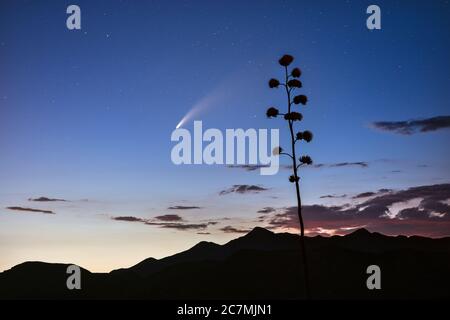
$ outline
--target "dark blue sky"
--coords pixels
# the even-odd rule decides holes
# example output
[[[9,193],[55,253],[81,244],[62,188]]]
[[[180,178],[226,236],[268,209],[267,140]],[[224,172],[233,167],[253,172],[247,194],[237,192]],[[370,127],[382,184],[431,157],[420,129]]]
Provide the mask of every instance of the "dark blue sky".
[[[52,227],[62,235],[66,227],[97,228],[105,219],[96,215],[149,217],[166,213],[168,206],[182,203],[205,207],[183,218],[198,220],[230,216],[247,227],[257,210],[265,206],[282,207],[294,204],[293,190],[287,181],[288,172],[281,170],[277,176],[261,176],[257,173],[217,166],[174,166],[170,160],[171,132],[183,116],[201,99],[211,99],[215,102],[196,118],[207,128],[281,128],[282,142],[287,143],[287,128],[282,120],[268,120],[265,116],[266,107],[284,103],[282,92],[268,89],[267,79],[283,75],[277,61],[284,52],[296,56],[294,64],[303,70],[302,81],[310,102],[304,110],[303,128],[313,130],[314,141],[304,148],[316,163],[327,164],[321,168],[304,169],[302,190],[305,204],[331,204],[320,197],[327,194],[353,194],[385,188],[399,189],[449,182],[448,130],[404,135],[372,128],[375,121],[403,121],[448,115],[450,96],[450,1],[376,1],[382,12],[382,30],[369,31],[366,27],[366,8],[374,1],[271,1],[1,1],[0,6],[0,190],[0,206],[4,208],[12,205],[50,207],[71,221],[62,220]],[[271,194],[217,196],[217,192],[236,184],[260,185],[268,188]],[[81,6],[82,30],[71,31],[66,28],[66,8],[70,3]],[[30,204],[27,198],[48,196],[72,200],[70,204]],[[23,223],[5,212],[0,228],[20,227]],[[109,268],[114,262],[92,263],[94,269]],[[332,166],[343,162],[363,162],[368,165]],[[175,244],[154,255],[179,250]],[[104,229],[106,239],[117,237],[110,229]],[[134,234],[136,226],[126,226],[123,233]],[[222,241],[223,234],[212,232],[212,240]],[[26,225],[17,234],[31,232]],[[2,265],[11,264],[16,255]],[[194,243],[199,236],[189,238]],[[88,216],[85,220],[73,217]],[[192,128],[192,121],[184,126]]]

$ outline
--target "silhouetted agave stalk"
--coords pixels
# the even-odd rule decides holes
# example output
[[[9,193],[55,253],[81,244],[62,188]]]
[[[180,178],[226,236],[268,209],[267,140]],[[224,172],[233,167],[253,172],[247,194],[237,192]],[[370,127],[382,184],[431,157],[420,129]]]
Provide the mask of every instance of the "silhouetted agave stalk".
[[[307,256],[305,248],[304,223],[302,215],[302,211],[298,171],[300,166],[313,164],[310,156],[304,155],[297,159],[295,144],[303,140],[309,143],[313,137],[313,133],[307,130],[302,132],[294,133],[294,122],[303,120],[303,115],[299,112],[291,110],[298,104],[305,106],[307,102],[307,96],[303,95],[294,95],[295,90],[302,88],[302,82],[298,79],[301,75],[301,71],[298,67],[293,69],[289,73],[288,68],[295,58],[290,55],[285,55],[279,60],[279,64],[285,68],[284,83],[274,78],[269,80],[269,88],[275,88],[284,87],[287,95],[287,113],[280,113],[277,108],[271,107],[267,109],[266,114],[268,118],[274,118],[282,115],[288,123],[291,140],[291,153],[286,152],[280,147],[276,147],[273,151],[273,155],[287,155],[292,161],[292,166],[293,174],[289,177],[289,181],[295,185],[298,209],[298,213],[300,228],[300,236],[301,248],[304,265],[304,274],[306,295],[309,299],[310,293],[308,267]]]

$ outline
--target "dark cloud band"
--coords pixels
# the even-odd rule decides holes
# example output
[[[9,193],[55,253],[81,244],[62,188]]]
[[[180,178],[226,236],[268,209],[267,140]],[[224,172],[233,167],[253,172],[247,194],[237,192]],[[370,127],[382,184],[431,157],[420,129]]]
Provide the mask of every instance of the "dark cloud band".
[[[433,237],[450,235],[450,208],[449,204],[450,194],[450,184],[436,184],[409,188],[404,190],[394,191],[390,189],[381,189],[376,192],[365,192],[353,197],[364,200],[360,203],[350,203],[335,206],[315,205],[302,206],[303,214],[307,229],[349,230],[356,227],[369,226],[381,232],[403,234],[420,234]],[[279,208],[274,214],[270,214],[264,221],[268,228],[274,229],[279,228],[287,228],[298,229],[298,218],[297,207]],[[401,207],[395,212],[391,211],[393,205],[405,204],[414,199],[418,199],[419,203],[416,207]]]
[[[12,207],[7,207],[7,209],[15,211],[27,212],[34,213],[52,214],[54,214],[56,213],[50,210],[45,210],[30,208],[15,206],[10,206]]]
[[[430,132],[448,128],[450,127],[450,116],[438,116],[436,117],[419,119],[415,120],[403,121],[381,121],[372,123],[372,126],[377,129],[384,131],[396,133],[396,134],[409,135],[420,132]]]
[[[220,195],[224,195],[234,193],[243,194],[254,193],[258,193],[260,192],[270,190],[267,188],[255,185],[233,185],[233,186],[227,189],[223,190],[219,192]]]
[[[202,209],[202,207],[198,206],[186,206],[179,205],[175,206],[171,206],[166,209],[173,210],[189,210],[198,209]]]
[[[31,198],[27,199],[30,201],[39,202],[67,202],[67,200],[54,198],[43,197],[39,197],[37,198]]]

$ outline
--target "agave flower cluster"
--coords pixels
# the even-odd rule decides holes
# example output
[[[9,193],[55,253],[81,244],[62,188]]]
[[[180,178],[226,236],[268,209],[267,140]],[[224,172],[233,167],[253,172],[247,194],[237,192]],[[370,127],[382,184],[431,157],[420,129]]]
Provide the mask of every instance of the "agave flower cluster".
[[[293,161],[294,174],[289,177],[289,181],[293,183],[298,182],[299,178],[297,174],[297,170],[300,165],[311,165],[312,161],[311,157],[307,155],[303,155],[297,159],[295,157],[295,144],[302,140],[308,143],[312,141],[313,135],[309,130],[297,132],[294,136],[293,126],[294,122],[302,121],[303,117],[301,112],[292,110],[298,105],[306,106],[308,99],[306,95],[300,94],[296,95],[294,94],[295,90],[302,88],[302,82],[298,79],[301,77],[302,73],[300,69],[296,67],[289,72],[288,66],[294,61],[294,57],[290,55],[285,55],[278,60],[281,66],[285,68],[285,77],[284,82],[274,78],[269,80],[269,88],[277,88],[281,87],[285,88],[289,100],[286,113],[281,113],[277,107],[269,107],[266,112],[266,116],[269,118],[275,118],[281,116],[287,121],[293,138],[292,149],[292,154],[285,153],[281,147],[275,148],[273,152],[276,155],[286,155],[291,157]]]
[[[306,291],[306,297],[310,297],[309,275],[307,257],[305,246],[305,227],[303,219],[298,170],[301,165],[311,165],[313,161],[309,155],[303,155],[296,159],[296,144],[302,141],[309,143],[313,138],[312,132],[308,130],[295,132],[294,124],[303,120],[303,116],[299,109],[303,106],[306,106],[308,100],[307,96],[300,94],[296,95],[295,92],[302,87],[302,83],[299,79],[302,74],[301,70],[296,67],[289,71],[289,67],[294,59],[291,55],[284,55],[278,62],[284,69],[285,73],[283,82],[277,79],[273,78],[269,80],[269,88],[284,88],[287,96],[287,113],[281,113],[279,109],[273,106],[269,107],[266,112],[267,118],[273,118],[282,117],[288,122],[291,144],[290,148],[291,153],[285,151],[280,147],[276,147],[273,151],[273,155],[285,155],[291,158],[293,174],[289,177],[289,181],[295,185],[297,201],[297,205],[300,229],[300,236],[301,250],[305,267],[303,272],[305,279],[304,283]]]

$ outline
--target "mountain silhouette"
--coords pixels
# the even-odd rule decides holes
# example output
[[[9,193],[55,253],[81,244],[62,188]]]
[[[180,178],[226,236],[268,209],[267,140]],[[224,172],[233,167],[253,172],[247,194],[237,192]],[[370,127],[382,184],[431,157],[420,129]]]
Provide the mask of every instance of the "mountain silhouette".
[[[113,270],[111,274],[126,273],[131,272],[146,276],[159,271],[165,268],[176,264],[208,260],[220,261],[229,257],[233,254],[241,250],[259,250],[263,251],[272,250],[298,249],[298,245],[296,241],[296,236],[291,234],[276,234],[260,227],[256,227],[246,235],[237,239],[233,240],[222,246],[211,242],[202,241],[193,247],[183,252],[158,260],[151,258],[146,259],[136,265],[126,269]]]
[[[228,299],[291,299],[304,298],[299,236],[288,233],[275,233],[262,228],[255,228],[247,234],[222,245],[204,241],[183,252],[160,259],[148,258],[129,268],[118,269],[108,273],[92,273],[85,269],[81,271],[82,290],[67,290],[66,285],[68,264],[58,264],[39,262],[26,262],[0,273],[0,299],[22,298],[27,299]],[[320,237],[306,237],[308,256],[310,260],[312,297],[318,299],[365,299],[448,298],[450,290],[450,238],[433,239],[422,237],[388,236],[359,229],[345,236]],[[378,265],[381,270],[381,290],[369,290],[365,283],[369,276],[366,271],[369,265]]]

